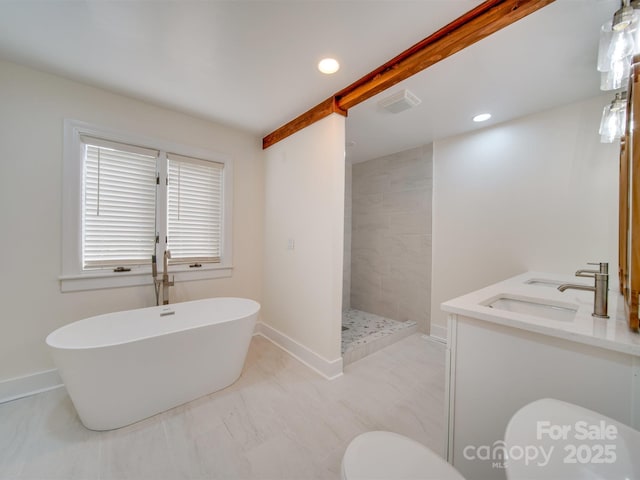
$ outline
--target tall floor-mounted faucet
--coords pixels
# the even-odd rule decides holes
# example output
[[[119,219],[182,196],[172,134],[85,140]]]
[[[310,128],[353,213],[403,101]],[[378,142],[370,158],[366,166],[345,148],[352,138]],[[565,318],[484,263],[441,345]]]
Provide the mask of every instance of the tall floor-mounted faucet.
[[[568,289],[574,289],[594,292],[594,310],[591,316],[599,318],[609,318],[608,313],[608,263],[588,263],[591,265],[599,265],[599,270],[578,270],[575,276],[584,277],[593,277],[595,280],[595,285],[592,287],[587,285],[573,284],[563,284],[557,288],[562,292]]]
[[[156,305],[159,305],[159,290],[161,281],[159,280],[158,279],[157,265],[156,254],[152,255],[151,263],[152,267],[152,275],[154,284],[154,288],[156,301]]]
[[[169,304],[169,287],[174,286],[174,277],[172,277],[171,281],[169,280],[168,269],[168,261],[171,257],[171,253],[169,249],[164,250],[163,271],[162,281],[163,291],[163,304],[165,305]]]

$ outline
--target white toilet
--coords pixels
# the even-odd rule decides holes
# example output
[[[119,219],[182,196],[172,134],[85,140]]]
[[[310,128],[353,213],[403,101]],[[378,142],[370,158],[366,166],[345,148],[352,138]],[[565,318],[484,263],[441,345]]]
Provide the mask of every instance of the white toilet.
[[[384,479],[403,480],[414,479],[464,480],[463,476],[442,458],[423,445],[413,440],[398,434],[382,431],[373,431],[359,435],[350,442],[343,457],[341,475],[343,480],[361,480]]]

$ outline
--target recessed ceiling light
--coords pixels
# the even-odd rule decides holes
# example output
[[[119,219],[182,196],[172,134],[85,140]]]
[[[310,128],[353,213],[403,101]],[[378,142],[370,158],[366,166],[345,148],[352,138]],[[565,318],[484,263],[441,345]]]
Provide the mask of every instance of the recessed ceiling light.
[[[476,122],[483,122],[488,120],[491,118],[491,114],[487,113],[481,113],[483,114],[479,114],[473,117],[473,121]]]
[[[323,58],[318,64],[318,68],[322,73],[327,74],[332,74],[338,71],[340,67],[339,62],[332,58]]]

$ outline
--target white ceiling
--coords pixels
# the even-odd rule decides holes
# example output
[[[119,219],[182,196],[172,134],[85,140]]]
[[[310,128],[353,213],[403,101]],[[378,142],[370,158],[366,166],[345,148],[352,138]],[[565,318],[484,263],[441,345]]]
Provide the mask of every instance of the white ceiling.
[[[0,0],[0,58],[37,68],[253,132],[263,136],[327,98],[478,4],[482,0],[267,0],[245,1],[142,0],[124,1]],[[599,26],[616,10],[620,0],[560,0],[349,111],[346,139],[357,144],[347,149],[350,160],[361,161],[478,128],[469,118],[480,111],[491,111],[494,123],[598,94],[598,77],[595,66]],[[417,108],[395,115],[378,111],[377,100],[406,86],[423,100]],[[319,59],[330,54],[340,61],[343,68],[334,76],[321,75],[315,67]]]
[[[123,1],[0,0],[0,57],[227,124],[265,135],[322,101],[481,2],[477,0],[404,0],[244,1],[143,0]],[[318,60],[330,54],[342,63],[342,69],[332,77],[317,72]]]
[[[361,104],[350,110],[347,125],[347,157],[354,163],[400,151],[454,135],[513,119],[524,115],[599,95],[599,74],[596,70],[597,51],[600,27],[620,5],[619,0],[558,0],[553,3]],[[396,114],[381,110],[378,101],[404,88],[421,97],[422,103],[412,109]],[[484,123],[473,123],[472,116],[485,112],[493,114],[492,119]]]

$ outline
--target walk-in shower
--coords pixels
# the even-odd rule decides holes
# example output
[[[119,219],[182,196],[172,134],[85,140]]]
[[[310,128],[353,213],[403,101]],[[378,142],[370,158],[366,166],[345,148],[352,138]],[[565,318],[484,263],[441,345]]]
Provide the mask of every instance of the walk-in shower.
[[[429,332],[431,285],[431,225],[433,168],[432,163],[432,145],[425,145],[414,149],[354,164],[347,161],[345,175],[345,219],[342,352],[344,365],[350,363],[416,331]]]

